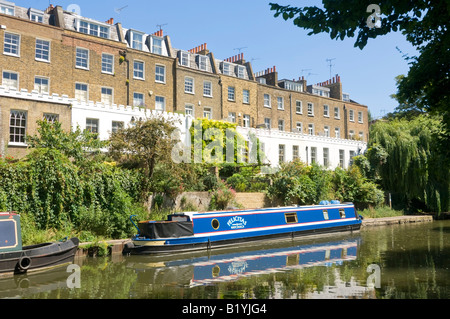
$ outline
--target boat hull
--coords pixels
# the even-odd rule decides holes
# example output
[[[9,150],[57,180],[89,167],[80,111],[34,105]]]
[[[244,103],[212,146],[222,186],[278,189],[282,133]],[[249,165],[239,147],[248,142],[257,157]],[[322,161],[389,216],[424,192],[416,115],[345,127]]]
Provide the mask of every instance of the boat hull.
[[[196,234],[188,237],[159,239],[150,239],[136,235],[131,242],[124,247],[124,254],[139,255],[152,255],[182,253],[208,249],[223,248],[244,244],[259,244],[267,241],[289,239],[305,236],[320,235],[341,232],[355,232],[360,230],[361,220],[357,217],[353,205],[345,207],[346,218],[336,214],[335,219],[329,217],[319,220],[318,210],[322,216],[324,209],[332,215],[332,207],[315,207],[309,210],[289,209],[274,209],[253,213],[249,211],[205,214],[192,216],[194,227]],[[286,215],[292,215],[293,210],[298,216],[294,223],[289,224],[277,220],[280,216],[284,219]],[[261,225],[261,220],[267,219],[267,214],[271,214],[270,219],[275,221],[271,224],[267,221]],[[214,227],[215,220],[221,225],[225,223],[229,229]],[[215,231],[208,229],[211,224]],[[252,224],[252,219],[260,222]],[[337,213],[340,207],[336,207]]]
[[[0,276],[20,274],[45,270],[51,268],[67,264],[72,263],[78,248],[79,242],[78,238],[73,238],[64,242],[47,243],[43,244],[25,247],[22,250],[13,252],[0,253]]]

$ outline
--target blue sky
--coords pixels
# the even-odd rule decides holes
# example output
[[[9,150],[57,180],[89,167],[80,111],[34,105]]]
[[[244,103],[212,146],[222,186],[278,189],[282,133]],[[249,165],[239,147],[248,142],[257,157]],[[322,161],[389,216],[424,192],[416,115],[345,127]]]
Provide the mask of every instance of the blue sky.
[[[295,79],[305,75],[310,85],[330,79],[330,70],[327,59],[333,59],[332,75],[339,74],[343,83],[344,92],[349,93],[352,100],[368,106],[372,116],[376,118],[394,110],[398,103],[389,96],[396,93],[395,76],[408,73],[409,65],[395,47],[412,56],[418,54],[401,33],[393,33],[370,41],[363,50],[354,47],[354,39],[346,39],[342,41],[331,40],[328,34],[308,36],[306,31],[295,26],[289,21],[274,17],[269,5],[270,2],[295,5],[320,5],[320,1],[272,0],[190,0],[165,0],[113,0],[107,1],[67,0],[16,0],[15,5],[40,9],[48,8],[49,3],[62,6],[65,10],[72,4],[78,5],[83,16],[102,21],[114,18],[114,22],[121,22],[125,28],[132,28],[150,33],[158,30],[157,25],[161,25],[165,35],[169,35],[174,48],[188,50],[206,42],[217,59],[224,59],[242,52],[246,60],[252,62],[254,73],[276,66],[279,78]]]

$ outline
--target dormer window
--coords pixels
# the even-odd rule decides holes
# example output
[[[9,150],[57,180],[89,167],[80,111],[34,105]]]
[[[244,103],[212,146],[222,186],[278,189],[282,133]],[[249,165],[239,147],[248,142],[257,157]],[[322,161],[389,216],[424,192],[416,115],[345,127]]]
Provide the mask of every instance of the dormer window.
[[[0,1],[0,13],[8,15],[14,16],[15,12],[15,7],[14,3],[9,2],[5,1]]]
[[[110,30],[108,26],[105,26],[97,24],[82,20],[78,20],[78,31],[82,33],[91,35],[103,38],[109,39],[110,35]]]
[[[229,63],[223,62],[223,64],[222,68],[223,74],[227,75],[231,75],[231,67]]]
[[[29,10],[29,14],[30,20],[35,22],[42,23],[43,23],[44,12],[34,9],[30,8]]]
[[[135,31],[131,31],[131,47],[134,49],[139,50],[143,50],[143,41],[144,35]]]
[[[199,55],[198,58],[198,66],[200,70],[207,71],[208,65],[208,60],[207,56],[201,55]]]
[[[180,65],[184,66],[189,67],[189,53],[184,51],[180,51],[179,53]]]
[[[162,55],[162,39],[157,37],[152,37],[152,49],[151,51],[152,53]]]
[[[237,74],[239,78],[245,78],[245,67],[243,66],[237,66]]]

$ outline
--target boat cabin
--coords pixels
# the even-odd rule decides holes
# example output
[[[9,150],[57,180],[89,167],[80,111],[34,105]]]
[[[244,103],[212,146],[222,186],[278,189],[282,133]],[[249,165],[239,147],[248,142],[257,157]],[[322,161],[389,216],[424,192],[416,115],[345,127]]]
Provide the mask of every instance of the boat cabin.
[[[14,213],[0,213],[0,253],[7,252],[18,251],[22,250],[22,240],[21,233],[20,216]]]

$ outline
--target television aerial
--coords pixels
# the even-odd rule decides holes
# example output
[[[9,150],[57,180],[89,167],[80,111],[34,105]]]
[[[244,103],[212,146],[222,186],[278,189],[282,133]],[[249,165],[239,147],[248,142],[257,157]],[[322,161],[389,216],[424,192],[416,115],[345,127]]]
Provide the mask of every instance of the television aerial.
[[[120,8],[116,8],[115,11],[117,14],[120,14],[122,10],[123,10],[129,6],[127,5],[125,6]]]

